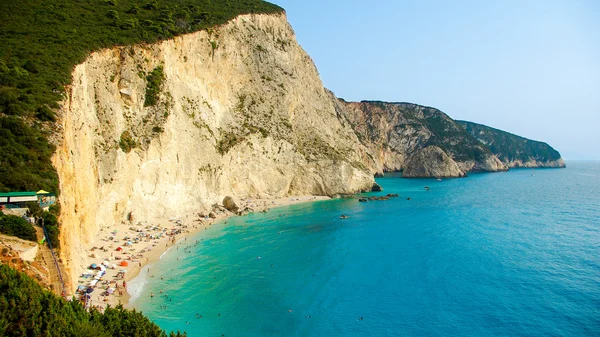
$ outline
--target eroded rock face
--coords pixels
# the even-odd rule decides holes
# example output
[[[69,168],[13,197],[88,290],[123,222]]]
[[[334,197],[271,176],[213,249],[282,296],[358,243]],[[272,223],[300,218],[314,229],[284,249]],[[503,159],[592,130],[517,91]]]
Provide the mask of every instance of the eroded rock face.
[[[53,160],[61,181],[61,255],[72,283],[88,263],[85,248],[94,243],[102,226],[122,222],[131,213],[139,223],[199,212],[214,217],[211,205],[224,202],[224,198],[271,198],[298,195],[340,195],[372,191],[375,176],[387,171],[404,170],[404,177],[462,177],[469,171],[497,171],[507,169],[486,147],[439,110],[410,103],[345,102],[324,88],[313,62],[297,43],[284,14],[244,15],[207,32],[198,32],[151,45],[112,48],[92,53],[85,62],[77,66],[60,113],[59,141]],[[160,72],[162,78],[159,93],[150,104],[146,97],[147,75]]]
[[[234,198],[271,198],[292,195],[336,195],[370,190],[374,180],[370,168],[375,166],[365,147],[361,145],[350,125],[337,112],[329,92],[325,89],[310,58],[297,43],[284,14],[269,15],[244,15],[208,32],[198,32],[151,45],[112,48],[92,53],[85,62],[75,67],[72,82],[60,112],[61,136],[53,161],[60,178],[62,213],[61,239],[64,244],[61,253],[72,282],[88,262],[84,247],[94,244],[101,226],[121,222],[131,213],[141,222],[180,216],[192,212],[209,213],[211,204],[220,203],[227,194]],[[155,104],[149,104],[146,98],[147,74],[160,72],[164,77]]]
[[[432,154],[431,150],[423,152],[426,147],[435,146],[452,160],[437,163],[449,163],[450,167],[445,168],[437,167],[436,171],[448,173],[443,176],[457,176],[456,167],[461,171],[463,177],[469,171],[486,171],[490,172],[503,171],[508,168],[486,147],[478,141],[461,126],[444,113],[434,108],[408,103],[392,103],[375,101],[347,102],[343,100],[338,100],[337,109],[348,121],[352,125],[362,144],[370,150],[376,165],[373,169],[376,172],[397,171],[409,169],[409,172],[429,172],[425,168],[421,169],[416,163],[423,159],[423,154]]]
[[[417,152],[417,153],[410,158],[402,174],[403,177],[417,178],[418,177],[434,177],[441,178],[445,177],[452,178],[464,177],[466,175],[451,158],[441,149],[435,146],[429,146]]]

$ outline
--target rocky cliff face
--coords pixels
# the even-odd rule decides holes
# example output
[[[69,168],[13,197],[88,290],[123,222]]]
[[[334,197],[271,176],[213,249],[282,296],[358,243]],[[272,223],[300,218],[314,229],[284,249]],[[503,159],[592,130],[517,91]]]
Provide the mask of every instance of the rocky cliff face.
[[[561,157],[560,153],[544,142],[535,141],[483,125],[475,123],[463,121],[456,121],[479,141],[490,149],[503,163],[509,167],[524,167],[535,168],[539,167],[552,168],[560,168],[565,167],[564,161]]]
[[[503,171],[507,169],[489,149],[475,139],[453,120],[441,111],[433,108],[407,103],[390,103],[374,101],[350,102],[338,100],[338,110],[345,115],[363,145],[369,149],[373,155],[376,164],[375,171],[404,171],[403,177],[463,177],[469,171]]]
[[[185,212],[207,210],[225,196],[266,198],[293,195],[331,195],[369,190],[373,184],[369,151],[361,145],[351,127],[337,112],[330,94],[324,89],[312,61],[296,42],[294,34],[284,15],[244,15],[208,32],[199,32],[152,45],[114,48],[96,52],[74,69],[72,83],[60,114],[61,140],[53,160],[60,177],[62,211],[61,256],[73,281],[87,263],[85,247],[94,241],[102,226],[125,220],[131,214],[135,222],[177,216]],[[147,100],[154,91],[156,100]]]
[[[85,247],[95,244],[101,227],[133,218],[135,222],[176,217],[188,212],[205,212],[228,196],[236,198],[272,198],[293,195],[332,195],[372,190],[375,173],[403,170],[405,177],[463,177],[469,171],[499,171],[508,169],[488,148],[439,110],[414,104],[373,102],[350,103],[339,99],[325,89],[311,60],[298,44],[284,14],[239,16],[223,26],[151,45],[117,47],[93,53],[73,70],[73,80],[60,112],[57,148],[53,161],[60,178],[62,258],[67,267],[68,277],[73,282],[88,262]],[[506,163],[515,163],[519,157]]]

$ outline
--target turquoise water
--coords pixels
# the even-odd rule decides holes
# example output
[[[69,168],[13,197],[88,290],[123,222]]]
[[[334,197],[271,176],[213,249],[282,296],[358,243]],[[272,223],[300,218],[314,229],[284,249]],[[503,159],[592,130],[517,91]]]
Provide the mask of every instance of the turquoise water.
[[[571,162],[568,169],[514,170],[506,173],[472,174],[468,179],[432,180],[410,180],[391,175],[377,180],[386,190],[380,194],[399,193],[401,198],[363,203],[352,200],[332,200],[275,209],[268,213],[230,219],[180,243],[179,250],[173,249],[151,268],[146,285],[133,305],[167,330],[186,330],[189,336],[367,336],[600,336],[600,162]],[[349,219],[338,219],[341,214],[349,215]]]

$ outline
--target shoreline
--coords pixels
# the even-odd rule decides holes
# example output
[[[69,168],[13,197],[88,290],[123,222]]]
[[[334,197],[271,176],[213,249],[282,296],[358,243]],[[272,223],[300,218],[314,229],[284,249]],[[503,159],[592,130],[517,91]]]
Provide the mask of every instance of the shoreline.
[[[130,281],[137,284],[136,280],[143,269],[160,260],[161,256],[188,237],[209,229],[212,225],[237,215],[222,208],[214,209],[214,217],[207,217],[201,218],[198,213],[189,213],[177,218],[167,219],[155,219],[149,223],[126,224],[125,222],[101,228],[97,235],[99,239],[94,242],[92,247],[86,247],[90,254],[91,266],[96,265],[97,270],[88,269],[78,277],[78,284],[80,295],[76,298],[87,297],[86,308],[95,307],[100,310],[104,310],[108,305],[114,307],[120,304],[127,308],[131,309]],[[294,196],[285,198],[269,199],[243,199],[239,202],[240,210],[249,208],[256,212],[265,212],[275,208],[297,204],[332,199],[325,196]]]

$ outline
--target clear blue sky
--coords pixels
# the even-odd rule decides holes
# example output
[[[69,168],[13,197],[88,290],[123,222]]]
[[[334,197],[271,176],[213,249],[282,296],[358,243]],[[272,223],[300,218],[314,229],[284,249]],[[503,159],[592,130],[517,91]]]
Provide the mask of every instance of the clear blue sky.
[[[474,121],[548,143],[560,151],[565,159],[600,159],[600,0],[481,1],[317,0],[271,0],[285,9],[299,41],[315,62],[325,86],[346,100],[375,100],[412,102],[439,108],[454,118]]]

